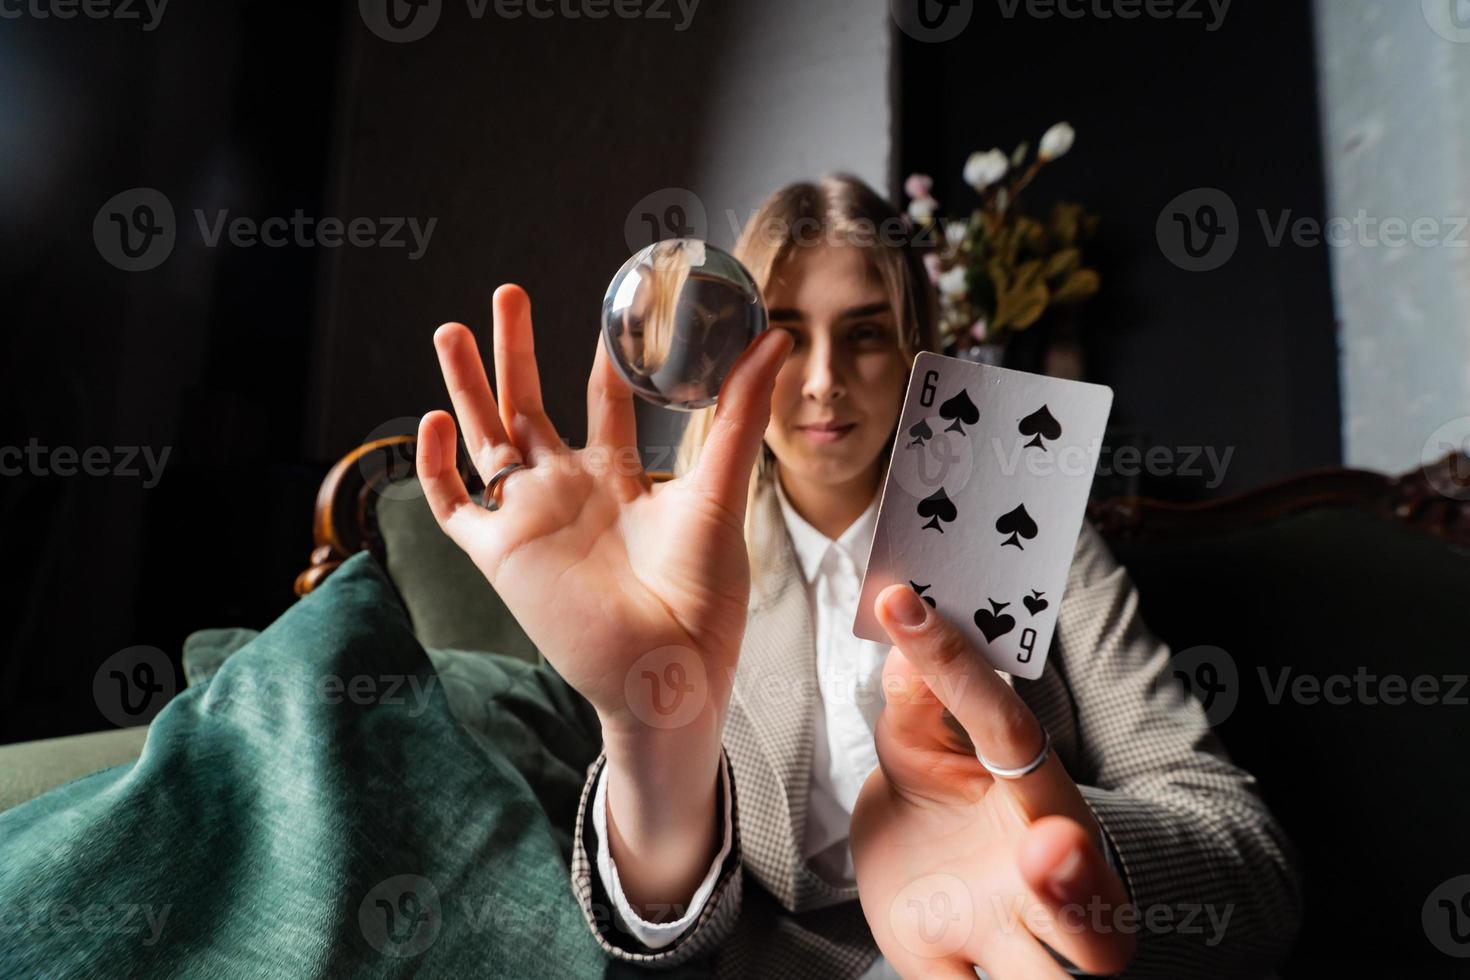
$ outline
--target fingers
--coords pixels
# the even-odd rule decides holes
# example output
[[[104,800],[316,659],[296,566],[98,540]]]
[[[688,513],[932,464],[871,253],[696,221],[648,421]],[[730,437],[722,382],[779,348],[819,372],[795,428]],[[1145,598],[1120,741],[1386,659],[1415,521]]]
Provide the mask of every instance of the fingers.
[[[621,376],[608,355],[605,341],[599,332],[593,368],[589,377],[587,393],[588,417],[588,446],[598,446],[613,454],[620,464],[625,456],[631,460],[639,459],[637,446],[636,423],[632,390]]]
[[[977,750],[996,766],[1019,767],[1035,757],[1043,742],[1042,729],[1032,713],[961,632],[925,603],[910,586],[893,585],[882,591],[876,601],[878,618],[903,654],[931,679],[929,684],[970,736]]]
[[[789,331],[772,329],[763,333],[744,351],[725,380],[718,395],[715,418],[693,475],[693,485],[719,502],[739,519],[743,520],[750,476],[770,417],[772,396],[776,377],[793,343]]]
[[[900,968],[900,976],[907,977],[924,978],[924,980],[975,980],[976,976],[975,967],[965,960],[958,958],[946,958],[942,959],[922,960],[909,959]],[[901,964],[894,962],[894,967],[899,968]]]
[[[496,447],[510,443],[497,410],[496,401],[488,383],[482,360],[472,333],[464,324],[447,322],[435,332],[434,342],[441,370],[456,414],[464,430],[464,438],[470,457],[482,479],[488,479],[496,466],[492,458]],[[517,454],[511,453],[507,462],[517,459]],[[450,429],[452,442],[453,424],[451,420]]]
[[[1123,971],[1136,950],[1134,930],[1120,927],[1119,915],[1128,901],[1126,887],[1095,845],[1089,832],[1073,820],[1058,816],[1040,819],[1028,829],[1017,850],[1017,866],[1035,901],[1046,909],[1047,915],[1029,917],[1032,921],[1046,923],[1047,928],[1032,933],[1088,974],[1111,974]]]
[[[1044,743],[1044,731],[1032,711],[955,626],[921,600],[911,587],[896,584],[881,591],[875,602],[876,615],[902,654],[922,672],[928,684],[967,733],[977,753],[993,765],[1005,768],[1022,767],[1036,758]],[[1086,812],[1086,803],[1054,753],[1049,754],[1043,766],[1016,780],[996,780],[1013,793],[1031,819],[1054,813],[1071,815]]]
[[[969,753],[969,746],[945,718],[944,705],[929,686],[929,680],[897,647],[892,647],[885,662],[883,678],[886,723],[908,744],[930,745],[936,749],[945,749]]]
[[[546,451],[561,452],[564,444],[544,411],[538,369],[535,355],[529,297],[521,287],[509,284],[497,288],[493,300],[494,338],[493,343],[500,416],[504,429],[525,453],[527,462],[534,465],[534,456]]]
[[[1046,950],[1039,942],[1021,935],[1002,942],[993,944],[984,950],[981,966],[992,980],[1071,980],[1071,976]]]
[[[468,551],[470,525],[486,512],[471,499],[455,465],[456,437],[454,419],[444,410],[427,413],[420,421],[416,446],[416,472],[437,523],[461,549]]]

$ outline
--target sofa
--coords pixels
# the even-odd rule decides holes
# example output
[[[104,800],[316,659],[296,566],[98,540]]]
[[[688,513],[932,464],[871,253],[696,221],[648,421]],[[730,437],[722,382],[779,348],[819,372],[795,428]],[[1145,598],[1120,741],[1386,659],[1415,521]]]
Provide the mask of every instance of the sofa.
[[[1470,587],[1470,499],[1470,458],[1457,456],[1399,478],[1354,470],[1317,470],[1239,496],[1188,506],[1124,497],[1093,503],[1089,515],[1139,586],[1144,619],[1175,651],[1175,679],[1196,693],[1232,756],[1251,771],[1301,853],[1306,885],[1306,924],[1282,976],[1464,976],[1470,949],[1470,916],[1444,897],[1445,884],[1470,872],[1470,784],[1463,759],[1470,744],[1470,658],[1462,645]],[[414,475],[412,437],[392,437],[360,446],[334,466],[321,486],[314,517],[315,549],[295,588],[304,596],[359,550],[371,552],[385,566],[424,647],[498,651],[534,661],[539,654],[471,562],[437,529]],[[0,811],[67,780],[138,757],[146,730],[126,729],[0,748]],[[217,630],[191,636],[184,652],[186,676],[203,678],[221,647]],[[477,482],[463,456],[459,465],[472,486]]]

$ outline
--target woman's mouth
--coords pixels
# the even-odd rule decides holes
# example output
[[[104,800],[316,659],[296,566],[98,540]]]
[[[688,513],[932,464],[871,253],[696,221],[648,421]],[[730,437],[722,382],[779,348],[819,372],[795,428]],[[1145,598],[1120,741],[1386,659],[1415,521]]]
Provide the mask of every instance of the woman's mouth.
[[[834,443],[842,439],[855,428],[856,423],[834,424],[824,424],[804,426],[799,426],[798,430],[811,441],[817,444],[827,444]]]

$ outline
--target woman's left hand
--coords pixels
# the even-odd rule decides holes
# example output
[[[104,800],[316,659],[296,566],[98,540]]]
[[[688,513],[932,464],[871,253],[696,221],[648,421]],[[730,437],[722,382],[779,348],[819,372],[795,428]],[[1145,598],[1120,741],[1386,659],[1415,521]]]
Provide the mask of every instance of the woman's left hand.
[[[975,749],[994,765],[1013,769],[1034,760],[1043,743],[1043,728],[1029,708],[961,634],[906,586],[891,586],[876,599],[878,617],[895,641],[883,674],[887,703],[875,730],[880,765],[867,780],[856,803],[851,826],[851,843],[862,907],[881,951],[903,976],[974,978],[977,965],[995,980],[1029,980],[1069,976],[1042,944],[1091,974],[1120,972],[1134,955],[1134,931],[1118,928],[1128,892],[1101,852],[1101,832],[1084,798],[1054,752],[1039,768],[1018,779],[996,779],[977,761]],[[919,623],[903,626],[905,610]]]

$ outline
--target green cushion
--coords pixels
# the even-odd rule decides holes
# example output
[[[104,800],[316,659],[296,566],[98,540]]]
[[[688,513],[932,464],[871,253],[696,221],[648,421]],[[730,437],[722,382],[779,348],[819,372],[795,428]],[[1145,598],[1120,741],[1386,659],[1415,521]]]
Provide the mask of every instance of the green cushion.
[[[9,913],[0,938],[0,976],[303,977],[592,977],[636,975],[637,970],[610,967],[587,927],[568,882],[567,851],[586,768],[601,741],[582,703],[550,670],[481,653],[441,675],[431,667],[384,572],[361,553],[224,662],[207,685],[190,686],[156,716],[137,762],[92,774],[0,814],[0,907]],[[480,739],[456,722],[451,702],[477,699],[488,736]]]
[[[1421,912],[1432,890],[1447,878],[1470,870],[1470,785],[1464,778],[1463,752],[1470,739],[1470,686],[1452,690],[1470,670],[1470,659],[1459,641],[1470,584],[1470,555],[1424,533],[1352,509],[1323,509],[1204,539],[1114,547],[1139,586],[1144,619],[1181,656],[1197,644],[1223,648],[1237,673],[1238,704],[1216,727],[1234,758],[1260,778],[1263,792],[1303,855],[1307,894],[1306,925],[1293,962],[1338,965],[1345,973],[1374,964],[1422,963],[1426,969],[1445,958],[1427,942]],[[1369,704],[1357,692],[1359,668],[1367,675],[1433,676],[1442,695],[1458,694],[1459,704]],[[1328,703],[1321,692],[1295,696],[1291,687],[1304,675],[1310,684],[1345,675],[1328,692],[1343,704]]]
[[[391,483],[376,503],[378,525],[385,544],[387,569],[407,608],[419,641],[426,647],[492,651],[531,662],[540,660],[538,651],[474,563],[438,528],[416,478]]]

